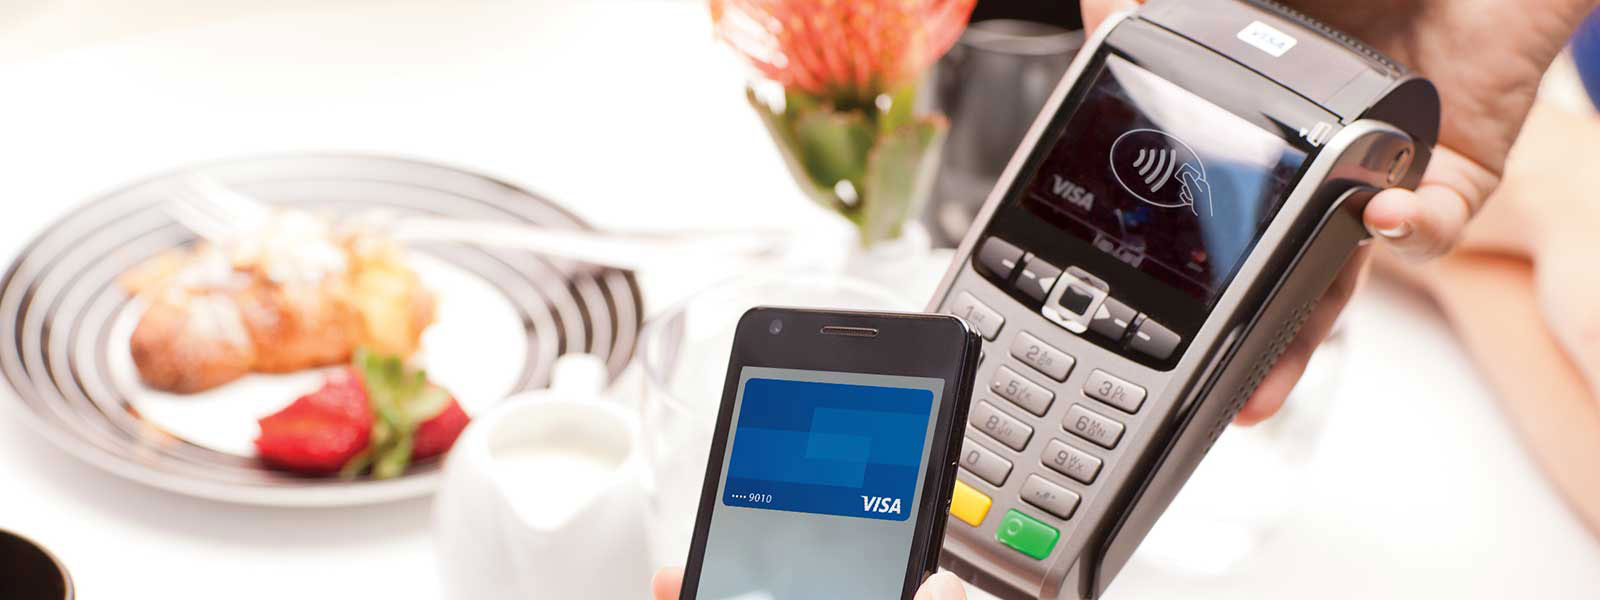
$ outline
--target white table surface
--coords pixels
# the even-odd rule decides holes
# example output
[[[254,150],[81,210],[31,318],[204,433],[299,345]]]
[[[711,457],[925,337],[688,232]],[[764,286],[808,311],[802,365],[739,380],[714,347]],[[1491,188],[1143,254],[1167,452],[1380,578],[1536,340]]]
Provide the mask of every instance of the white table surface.
[[[0,255],[8,261],[29,237],[72,204],[134,178],[199,160],[278,152],[342,150],[394,154],[469,166],[547,192],[597,224],[620,229],[667,229],[714,222],[778,224],[837,233],[839,227],[797,193],[739,92],[744,73],[710,38],[703,6],[695,2],[588,3],[471,1],[457,2],[224,2],[196,16],[169,0],[94,18],[93,1],[34,2],[32,21],[0,13],[0,24],[20,31],[0,47]],[[1328,427],[1307,469],[1308,488],[1261,551],[1231,578],[1195,581],[1137,563],[1112,590],[1120,598],[1600,598],[1600,547],[1539,474],[1461,347],[1428,303],[1381,283],[1367,290],[1349,312],[1351,360],[1332,397]],[[266,509],[192,499],[114,478],[59,452],[4,411],[0,414],[0,526],[38,539],[69,564],[84,598],[432,598],[438,595],[426,500],[341,510]],[[670,274],[644,276],[645,295],[653,300],[682,292]]]

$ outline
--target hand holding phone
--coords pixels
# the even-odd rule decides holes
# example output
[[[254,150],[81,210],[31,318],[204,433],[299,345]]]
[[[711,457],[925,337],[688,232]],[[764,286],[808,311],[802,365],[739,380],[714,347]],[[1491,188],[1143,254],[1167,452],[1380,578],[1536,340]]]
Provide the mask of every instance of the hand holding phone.
[[[960,578],[948,572],[932,574],[918,590],[914,600],[967,600],[966,588]],[[655,600],[679,600],[684,573],[682,568],[673,567],[663,569],[656,573],[652,582],[652,595]]]
[[[979,338],[961,319],[943,315],[819,311],[762,307],[746,312],[738,326],[710,455],[688,563],[679,592],[682,600],[912,599],[922,581],[936,570],[978,354]]]

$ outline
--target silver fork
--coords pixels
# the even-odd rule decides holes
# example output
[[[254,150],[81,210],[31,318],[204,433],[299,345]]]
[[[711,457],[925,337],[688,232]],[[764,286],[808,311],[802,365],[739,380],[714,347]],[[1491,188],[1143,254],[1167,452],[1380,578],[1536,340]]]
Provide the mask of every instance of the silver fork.
[[[701,260],[724,265],[730,262],[752,262],[777,258],[788,248],[789,234],[769,231],[702,231],[667,234],[615,234],[575,230],[552,229],[494,221],[454,219],[374,210],[351,217],[353,223],[380,232],[400,242],[463,242],[516,249],[603,266],[635,270],[671,265],[681,267]],[[169,216],[198,235],[215,243],[235,238],[248,231],[259,229],[271,215],[272,209],[256,199],[225,186],[208,177],[194,175],[174,186],[164,209]]]
[[[168,188],[170,196],[163,208],[166,214],[182,225],[208,241],[219,243],[236,238],[246,232],[260,228],[270,216],[269,209],[254,199],[227,188],[209,178],[200,176],[190,176]]]

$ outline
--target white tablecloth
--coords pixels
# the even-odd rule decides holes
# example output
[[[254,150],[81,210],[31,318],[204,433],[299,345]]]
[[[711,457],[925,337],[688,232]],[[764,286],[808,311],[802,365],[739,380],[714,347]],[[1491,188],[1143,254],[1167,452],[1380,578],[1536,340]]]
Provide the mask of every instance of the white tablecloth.
[[[487,1],[222,3],[195,16],[178,2],[152,1],[144,13],[117,2],[120,19],[86,18],[94,2],[22,2],[23,10],[43,11],[31,27],[0,18],[25,34],[0,45],[0,255],[8,261],[32,234],[74,203],[132,179],[198,160],[277,152],[341,150],[395,154],[470,166],[548,193],[596,223],[619,229],[659,229],[716,223],[772,223],[812,229],[838,227],[797,193],[740,93],[742,70],[710,40],[703,6],[693,2],[588,3]],[[1239,576],[1198,582],[1135,566],[1112,590],[1123,598],[1600,598],[1600,545],[1585,531],[1527,457],[1473,366],[1430,305],[1379,284],[1350,309],[1352,354],[1309,473],[1310,490]],[[63,455],[4,411],[0,414],[0,525],[44,542],[70,566],[84,598],[424,598],[438,596],[426,500],[338,511],[266,509],[191,499],[115,478]],[[644,276],[645,295],[653,301],[682,293],[669,273]],[[72,27],[80,21],[106,30],[100,39]]]

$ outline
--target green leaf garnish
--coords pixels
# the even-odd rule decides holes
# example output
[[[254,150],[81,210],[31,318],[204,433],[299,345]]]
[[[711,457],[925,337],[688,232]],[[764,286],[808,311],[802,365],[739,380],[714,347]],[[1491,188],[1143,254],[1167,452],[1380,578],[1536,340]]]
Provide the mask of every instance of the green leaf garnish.
[[[344,466],[340,476],[353,477],[370,467],[374,479],[385,479],[401,475],[409,465],[416,431],[419,425],[439,414],[448,406],[450,396],[447,391],[428,382],[424,371],[407,368],[399,357],[379,355],[359,347],[353,355],[353,366],[360,374],[376,417],[369,447]]]

